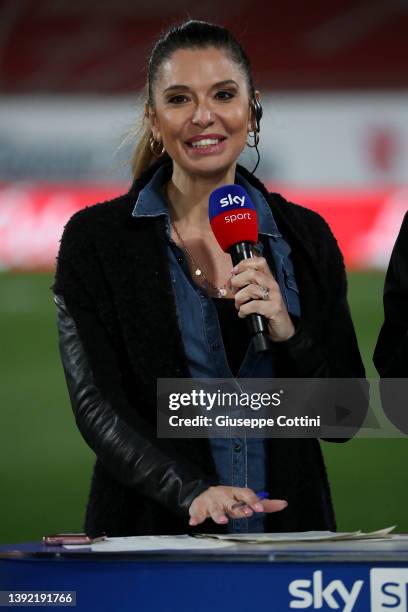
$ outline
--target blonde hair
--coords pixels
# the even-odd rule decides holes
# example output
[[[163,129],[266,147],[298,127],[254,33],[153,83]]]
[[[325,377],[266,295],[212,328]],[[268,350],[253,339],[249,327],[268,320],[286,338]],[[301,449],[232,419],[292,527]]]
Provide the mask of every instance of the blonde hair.
[[[143,110],[142,114],[133,126],[129,130],[118,147],[118,151],[129,143],[132,143],[133,149],[130,159],[125,162],[128,167],[130,163],[132,175],[134,179],[139,178],[157,159],[151,148],[150,142],[153,136],[149,121]],[[146,82],[144,93],[139,98],[138,102],[143,108],[147,100],[148,85]]]
[[[143,172],[149,168],[156,159],[151,150],[150,144],[150,140],[152,137],[152,132],[150,126],[146,124],[147,118],[143,116],[142,122],[136,129],[138,136],[138,141],[131,159],[131,166],[132,174],[135,179],[140,177]]]

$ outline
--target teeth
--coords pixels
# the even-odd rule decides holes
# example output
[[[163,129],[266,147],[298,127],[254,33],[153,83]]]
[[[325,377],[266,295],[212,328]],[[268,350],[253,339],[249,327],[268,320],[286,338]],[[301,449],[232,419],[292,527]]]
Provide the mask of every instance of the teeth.
[[[191,143],[193,147],[202,147],[206,146],[215,145],[219,143],[221,141],[218,139],[201,139],[203,140],[196,141],[192,143]]]

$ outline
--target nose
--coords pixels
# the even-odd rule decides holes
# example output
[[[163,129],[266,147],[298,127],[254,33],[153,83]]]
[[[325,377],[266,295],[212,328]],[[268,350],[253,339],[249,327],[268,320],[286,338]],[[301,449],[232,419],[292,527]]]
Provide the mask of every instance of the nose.
[[[210,109],[207,105],[199,102],[196,106],[192,119],[192,123],[201,127],[205,127],[210,125],[213,123],[213,119],[212,114]]]

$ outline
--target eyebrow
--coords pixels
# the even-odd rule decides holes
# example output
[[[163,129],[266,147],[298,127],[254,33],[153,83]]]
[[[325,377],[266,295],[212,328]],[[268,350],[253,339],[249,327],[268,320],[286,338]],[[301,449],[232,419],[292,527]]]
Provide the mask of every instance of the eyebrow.
[[[237,82],[236,82],[232,79],[228,79],[216,83],[210,88],[213,89],[219,87],[225,86],[231,84],[235,85],[239,90],[239,86]],[[164,94],[171,90],[176,89],[185,91],[190,89],[190,87],[186,85],[182,84],[177,84],[167,87],[163,92]]]

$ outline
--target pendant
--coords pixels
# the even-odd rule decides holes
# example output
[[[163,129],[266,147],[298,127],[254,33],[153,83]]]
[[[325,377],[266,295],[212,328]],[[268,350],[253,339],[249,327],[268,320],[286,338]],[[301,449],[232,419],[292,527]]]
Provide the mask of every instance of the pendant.
[[[195,275],[197,276],[201,276],[202,274],[202,272],[198,267],[195,271]]]
[[[227,295],[227,290],[224,288],[219,288],[218,291],[218,296],[216,297],[225,297],[226,293]]]

